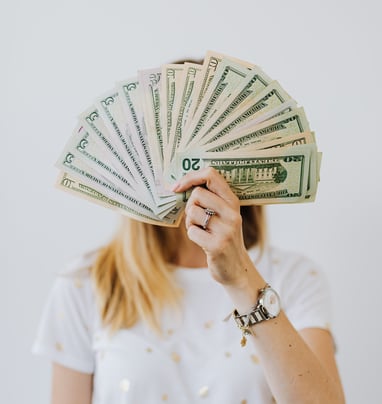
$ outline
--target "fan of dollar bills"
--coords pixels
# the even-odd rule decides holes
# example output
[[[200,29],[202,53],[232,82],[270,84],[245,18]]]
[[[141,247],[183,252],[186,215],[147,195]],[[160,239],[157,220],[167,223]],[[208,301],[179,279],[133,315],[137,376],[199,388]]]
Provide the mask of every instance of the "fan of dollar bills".
[[[202,63],[167,64],[158,68],[138,71],[137,76],[116,84],[114,88],[97,99],[91,107],[79,116],[78,124],[56,164],[61,171],[57,184],[58,187],[118,211],[137,220],[165,226],[178,226],[189,194],[176,194],[169,191],[171,184],[185,174],[211,165],[222,174],[243,205],[305,202],[314,200],[318,184],[321,155],[317,150],[314,134],[310,129],[304,111],[277,82],[273,80],[256,65],[214,52],[208,51]]]

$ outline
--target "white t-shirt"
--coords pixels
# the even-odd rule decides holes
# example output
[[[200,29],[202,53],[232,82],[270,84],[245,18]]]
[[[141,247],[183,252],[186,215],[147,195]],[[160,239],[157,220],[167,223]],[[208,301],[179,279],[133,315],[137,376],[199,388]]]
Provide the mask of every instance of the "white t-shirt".
[[[249,341],[244,348],[240,346],[241,333],[232,319],[227,322],[222,321],[233,309],[231,301],[222,287],[212,279],[206,268],[195,269],[177,268],[174,275],[184,291],[181,314],[168,310],[163,313],[164,336],[160,338],[141,322],[129,329],[121,330],[112,335],[102,326],[96,305],[94,287],[88,271],[95,255],[88,255],[76,261],[57,279],[48,299],[33,348],[34,353],[45,355],[52,361],[81,372],[94,374],[93,404],[153,404],[165,402],[175,404],[207,403],[212,404],[236,404],[272,403],[272,394],[267,384],[253,343]],[[263,278],[280,294],[283,309],[297,330],[311,327],[328,328],[330,320],[330,298],[326,279],[311,261],[299,255],[271,248],[260,256],[257,249],[250,250],[250,254]]]

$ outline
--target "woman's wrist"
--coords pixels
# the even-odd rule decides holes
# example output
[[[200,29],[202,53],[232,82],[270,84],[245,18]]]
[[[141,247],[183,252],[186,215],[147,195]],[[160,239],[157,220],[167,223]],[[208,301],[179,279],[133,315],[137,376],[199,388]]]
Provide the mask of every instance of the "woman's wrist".
[[[241,313],[247,313],[253,308],[257,301],[260,289],[264,287],[266,283],[257,270],[250,259],[248,261],[241,264],[241,271],[244,274],[233,283],[224,285],[226,291],[232,300],[234,307]]]

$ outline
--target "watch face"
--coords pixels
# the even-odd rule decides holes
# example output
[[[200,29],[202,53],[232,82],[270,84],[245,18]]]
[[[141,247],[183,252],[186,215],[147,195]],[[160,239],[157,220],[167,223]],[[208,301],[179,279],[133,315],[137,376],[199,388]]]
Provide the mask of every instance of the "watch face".
[[[269,288],[267,288],[264,292],[263,296],[262,297],[262,302],[261,302],[263,306],[267,311],[271,317],[275,317],[279,314],[281,309],[280,304],[280,300],[278,295],[273,289]]]

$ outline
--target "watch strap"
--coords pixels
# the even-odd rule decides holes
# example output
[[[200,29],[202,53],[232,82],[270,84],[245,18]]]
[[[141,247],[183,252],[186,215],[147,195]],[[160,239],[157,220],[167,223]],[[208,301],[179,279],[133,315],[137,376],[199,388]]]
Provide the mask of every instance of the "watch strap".
[[[250,313],[242,315],[240,315],[236,309],[233,313],[234,317],[234,318],[239,328],[248,328],[256,324],[269,319],[269,316],[266,316],[262,309],[262,306],[257,305]]]
[[[246,314],[241,314],[235,309],[232,313],[235,321],[238,327],[242,332],[242,336],[241,345],[245,347],[246,341],[246,336],[251,334],[250,327],[263,321],[269,320],[275,318],[275,316],[270,315],[263,306],[260,299],[262,295],[266,289],[271,288],[269,284],[266,284],[265,287],[259,290],[260,295],[258,300],[256,304],[250,312]]]

